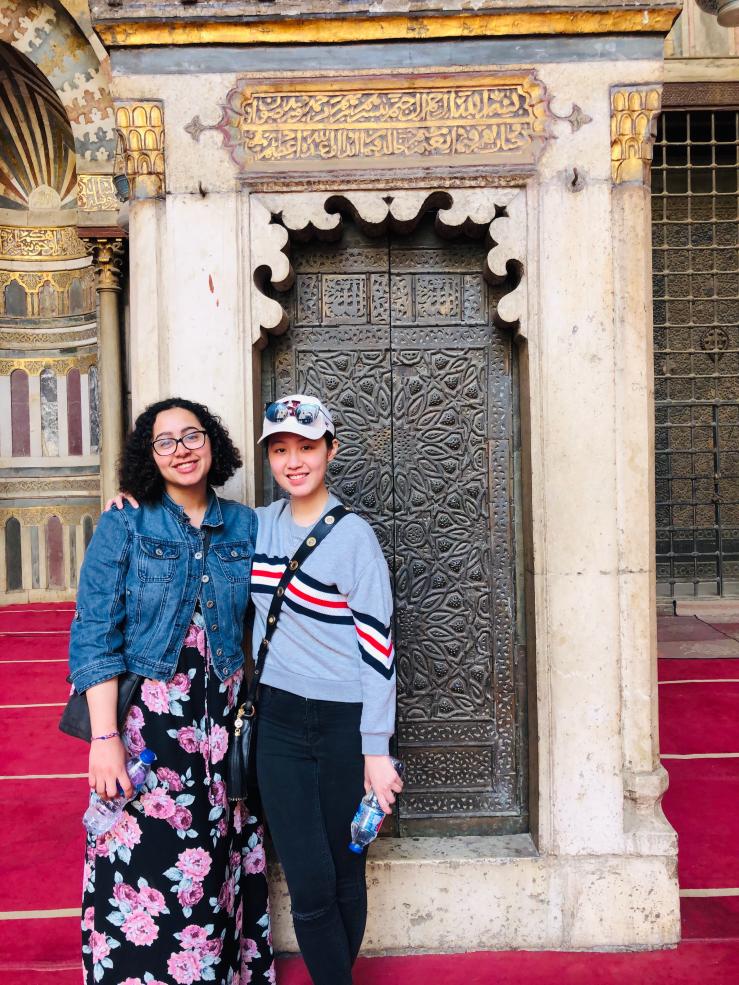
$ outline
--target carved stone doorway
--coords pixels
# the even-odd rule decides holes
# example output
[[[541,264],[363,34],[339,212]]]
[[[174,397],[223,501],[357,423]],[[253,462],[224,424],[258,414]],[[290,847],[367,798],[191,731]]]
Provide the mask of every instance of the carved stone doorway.
[[[331,470],[331,489],[372,523],[388,560],[394,583],[398,687],[397,752],[407,765],[407,786],[400,803],[397,834],[412,835],[516,833],[528,830],[526,660],[516,561],[518,427],[515,347],[511,332],[494,324],[496,303],[511,285],[492,288],[483,277],[484,243],[460,237],[451,242],[440,239],[429,214],[408,237],[391,232],[370,239],[348,221],[338,243],[295,243],[291,257],[296,278],[288,294],[266,289],[286,310],[290,326],[283,336],[271,337],[262,357],[263,399],[291,392],[321,393],[336,413],[341,451]],[[267,472],[262,498],[271,501],[278,494]]]

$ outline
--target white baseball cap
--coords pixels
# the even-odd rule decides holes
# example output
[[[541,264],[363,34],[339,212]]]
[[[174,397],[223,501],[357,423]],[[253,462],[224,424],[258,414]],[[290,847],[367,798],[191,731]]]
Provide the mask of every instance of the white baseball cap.
[[[271,435],[279,433],[295,434],[314,440],[321,438],[327,431],[335,436],[335,428],[331,414],[325,406],[318,398],[304,394],[293,394],[279,399],[266,406],[262,433],[258,443],[262,442]]]

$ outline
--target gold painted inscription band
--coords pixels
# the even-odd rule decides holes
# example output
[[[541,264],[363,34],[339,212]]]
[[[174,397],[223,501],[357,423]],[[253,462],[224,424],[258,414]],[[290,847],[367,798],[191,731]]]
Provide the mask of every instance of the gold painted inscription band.
[[[177,21],[130,20],[96,24],[96,30],[106,45],[119,47],[218,44],[275,44],[340,43],[370,41],[544,35],[573,35],[642,33],[667,34],[681,10],[680,6],[654,10],[647,8],[626,10],[510,12],[429,16],[393,16],[326,18],[286,18],[275,20],[228,22],[214,21],[201,23]]]

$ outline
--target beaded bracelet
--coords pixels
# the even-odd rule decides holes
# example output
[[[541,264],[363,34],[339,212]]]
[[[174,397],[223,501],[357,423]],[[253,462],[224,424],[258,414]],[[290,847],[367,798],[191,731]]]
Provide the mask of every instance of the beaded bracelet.
[[[116,737],[120,735],[119,731],[114,731],[107,734],[92,737],[90,741],[103,740],[107,740]]]

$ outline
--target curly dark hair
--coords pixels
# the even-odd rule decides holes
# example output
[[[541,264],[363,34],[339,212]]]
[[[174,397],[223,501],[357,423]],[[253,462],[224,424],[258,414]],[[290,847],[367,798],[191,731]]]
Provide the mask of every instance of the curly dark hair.
[[[242,464],[240,452],[235,446],[219,417],[211,413],[205,405],[182,398],[172,397],[149,405],[137,418],[133,429],[126,438],[118,469],[119,479],[119,488],[131,494],[141,502],[156,502],[161,498],[164,488],[162,477],[154,460],[151,444],[155,419],[159,413],[174,408],[180,408],[191,412],[198,420],[210,439],[212,455],[212,462],[207,482],[211,486],[220,486],[230,478]]]

